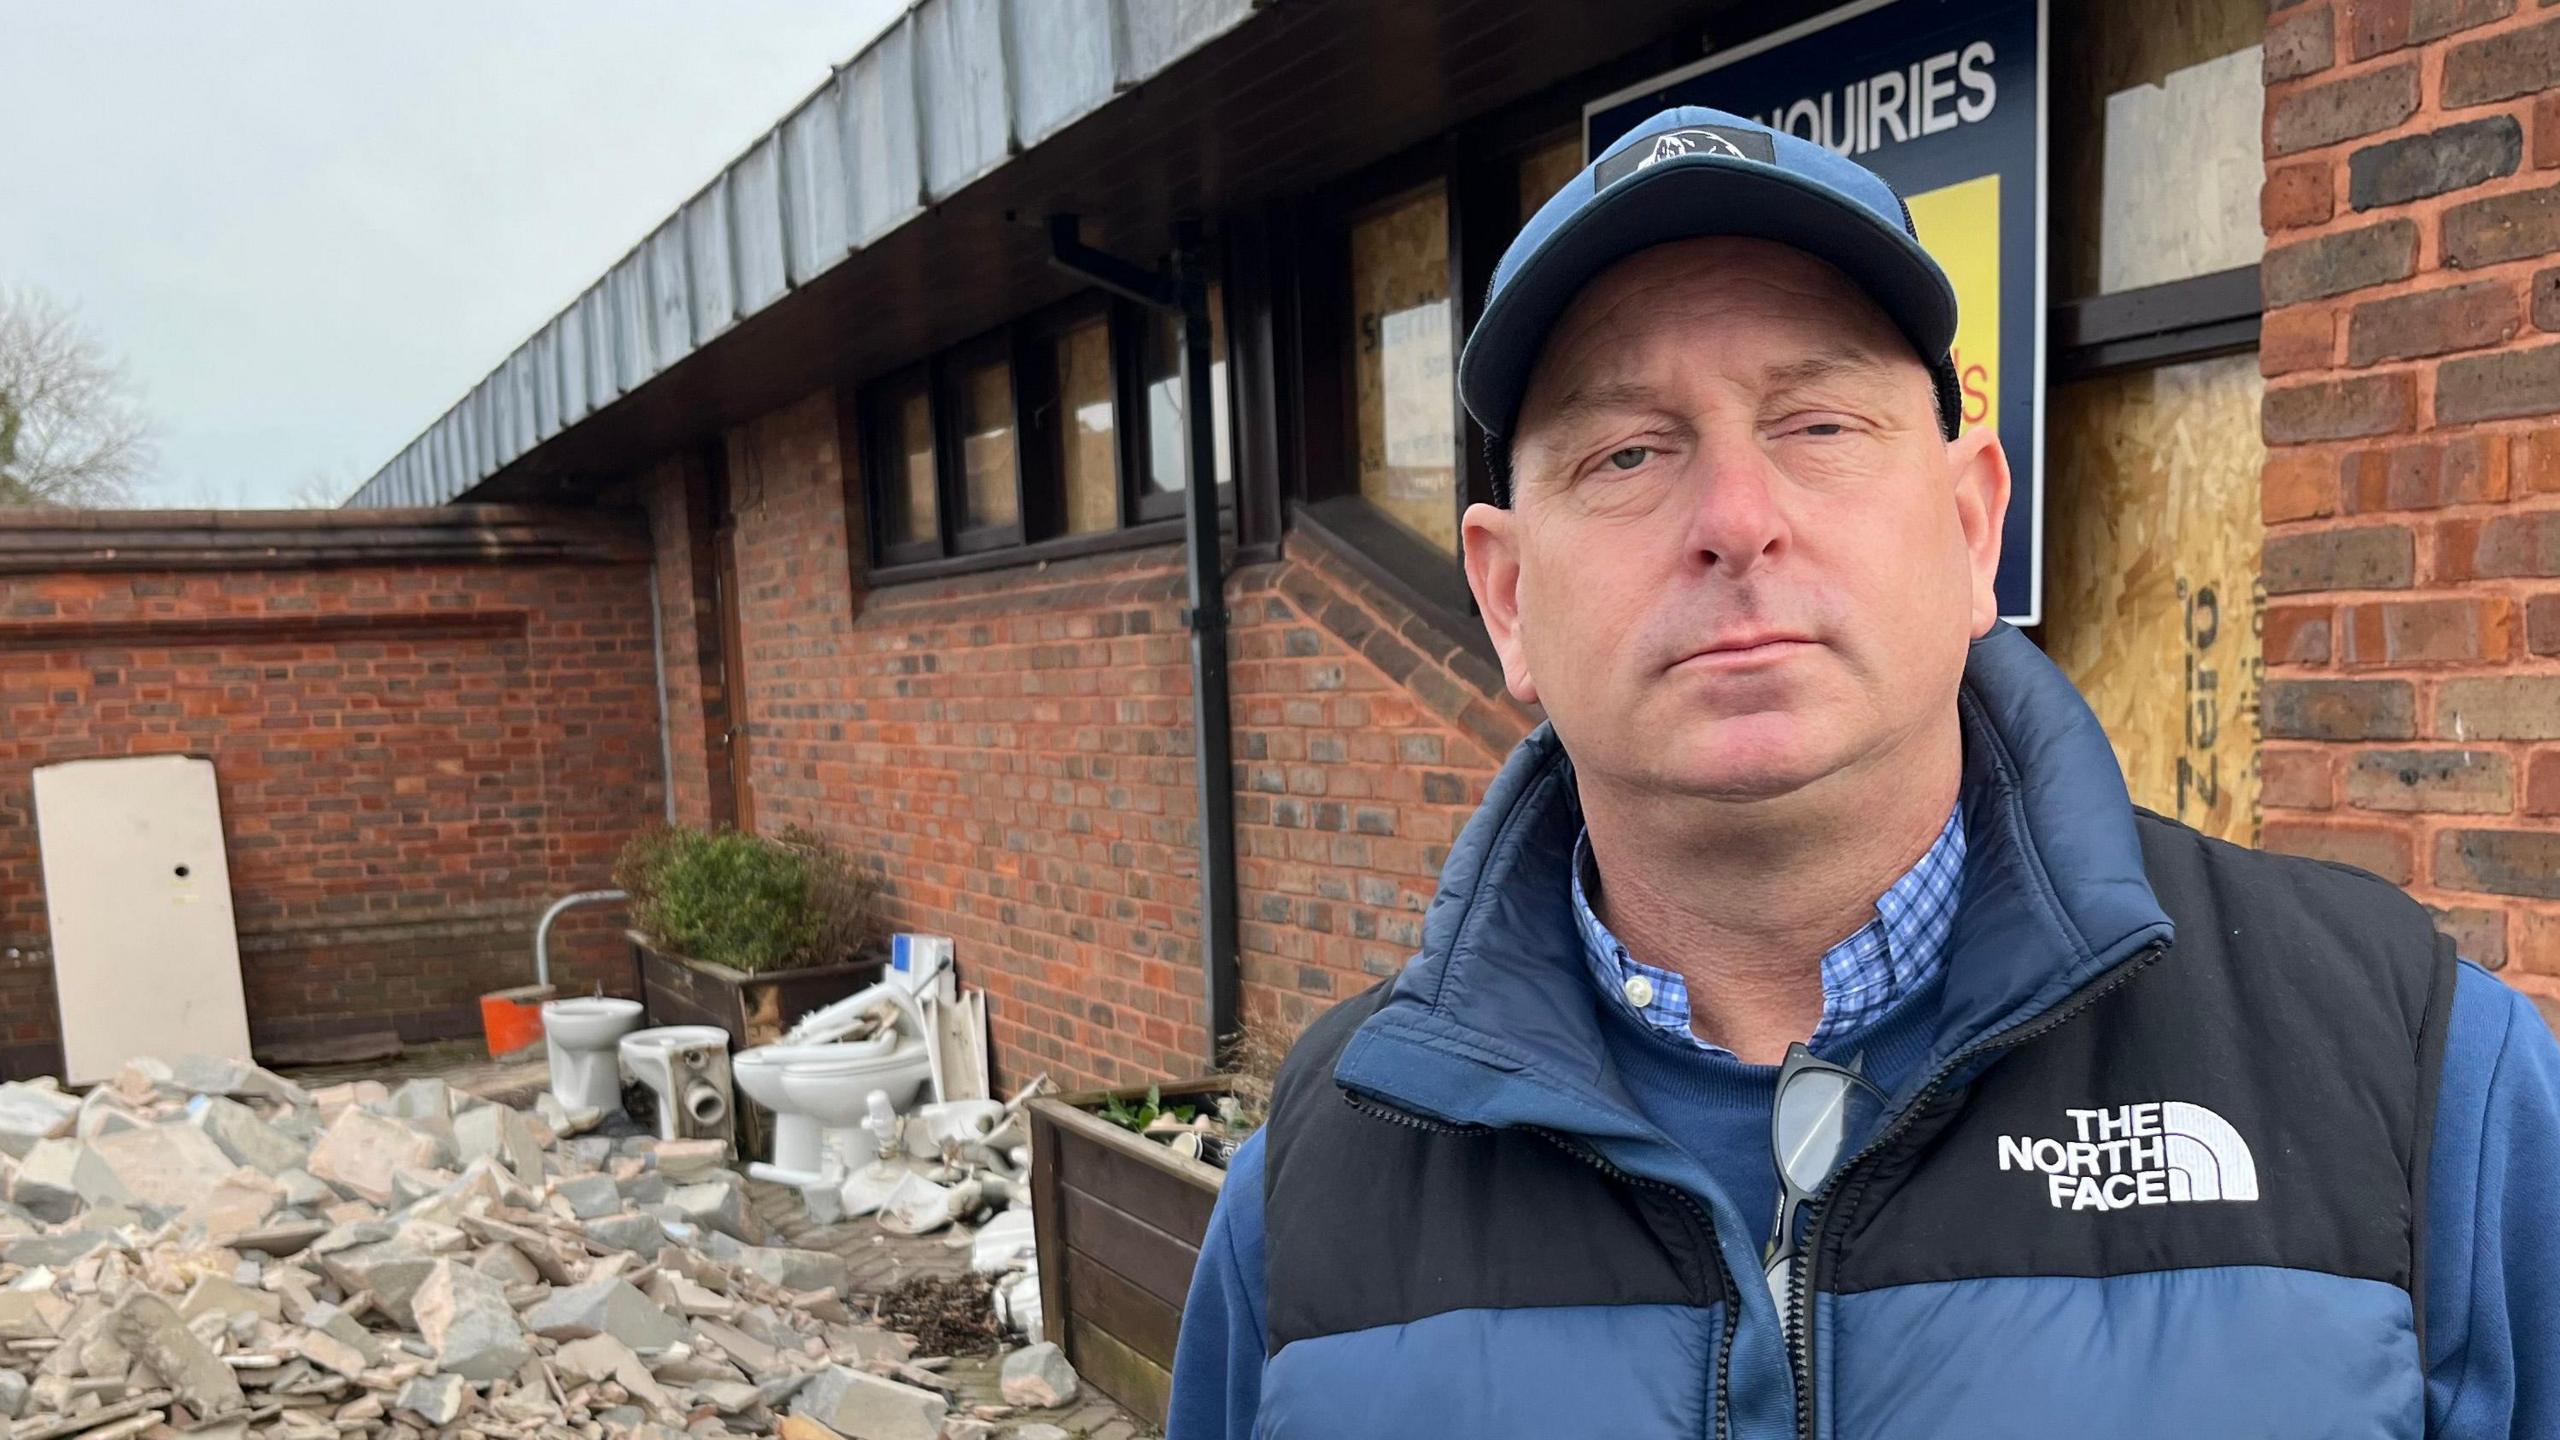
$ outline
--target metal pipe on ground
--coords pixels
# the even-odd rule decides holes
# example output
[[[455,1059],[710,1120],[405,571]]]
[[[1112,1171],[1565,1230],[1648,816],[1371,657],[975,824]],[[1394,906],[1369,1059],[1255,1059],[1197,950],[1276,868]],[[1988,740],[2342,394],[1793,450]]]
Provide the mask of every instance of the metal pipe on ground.
[[[546,988],[550,986],[550,971],[547,940],[551,927],[561,914],[570,909],[583,905],[628,900],[628,893],[618,889],[606,889],[571,894],[553,903],[544,913],[538,923],[534,938],[535,966],[535,984]]]
[[[491,1057],[503,1057],[527,1050],[542,1041],[541,1005],[556,994],[550,978],[548,934],[560,915],[577,906],[629,899],[625,891],[613,889],[574,893],[551,904],[539,919],[534,936],[535,984],[483,994],[480,998],[485,1043]]]

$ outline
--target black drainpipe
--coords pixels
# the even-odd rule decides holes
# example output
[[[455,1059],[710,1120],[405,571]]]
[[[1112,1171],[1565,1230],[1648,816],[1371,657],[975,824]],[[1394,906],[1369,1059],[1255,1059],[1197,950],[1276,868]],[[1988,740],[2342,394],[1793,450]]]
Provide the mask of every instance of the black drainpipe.
[[[1238,927],[1231,728],[1222,538],[1217,501],[1207,262],[1196,222],[1179,222],[1171,264],[1149,270],[1080,242],[1078,217],[1068,214],[1048,218],[1052,264],[1107,290],[1183,320],[1182,371],[1186,441],[1185,530],[1188,602],[1182,614],[1190,633],[1195,735],[1195,781],[1199,797],[1204,1007],[1207,1019],[1207,1065],[1217,1071],[1239,1029]]]

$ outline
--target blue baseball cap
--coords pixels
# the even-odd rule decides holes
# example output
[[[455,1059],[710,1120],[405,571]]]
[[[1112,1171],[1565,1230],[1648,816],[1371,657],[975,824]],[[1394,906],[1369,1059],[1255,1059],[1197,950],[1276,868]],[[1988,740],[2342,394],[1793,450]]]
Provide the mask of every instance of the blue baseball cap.
[[[1952,438],[1958,414],[1956,380],[1949,354],[1957,323],[1956,293],[1942,269],[1920,244],[1906,204],[1882,177],[1821,144],[1709,107],[1683,106],[1655,114],[1568,182],[1530,218],[1497,265],[1487,304],[1462,353],[1459,375],[1460,398],[1491,440],[1507,504],[1507,443],[1535,363],[1555,322],[1589,281],[1625,257],[1660,244],[1698,237],[1737,236],[1775,241],[1827,261],[1864,289],[1901,331],[1933,374],[1942,430]]]

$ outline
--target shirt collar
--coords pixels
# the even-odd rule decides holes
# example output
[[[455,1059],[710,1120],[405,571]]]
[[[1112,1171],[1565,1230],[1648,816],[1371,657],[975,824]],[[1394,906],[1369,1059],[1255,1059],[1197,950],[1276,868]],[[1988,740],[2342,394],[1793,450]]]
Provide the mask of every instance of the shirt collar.
[[[1877,899],[1875,918],[1823,954],[1820,967],[1824,998],[1822,1019],[1810,1042],[1817,1051],[1866,1027],[1904,997],[1933,980],[1942,969],[1961,887],[1966,841],[1960,805],[1954,809],[1927,852]],[[1647,1024],[1710,1053],[1730,1055],[1730,1051],[1694,1036],[1686,982],[1678,973],[1638,962],[1600,920],[1589,901],[1586,874],[1592,874],[1587,829],[1578,835],[1570,869],[1574,914],[1587,966],[1603,994]]]

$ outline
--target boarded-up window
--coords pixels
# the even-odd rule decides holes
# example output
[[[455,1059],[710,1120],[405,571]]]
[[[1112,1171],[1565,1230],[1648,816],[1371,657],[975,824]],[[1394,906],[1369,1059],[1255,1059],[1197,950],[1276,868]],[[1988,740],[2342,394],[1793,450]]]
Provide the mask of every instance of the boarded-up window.
[[[1448,205],[1444,189],[1434,186],[1382,206],[1354,222],[1349,241],[1360,493],[1381,511],[1429,543],[1454,554],[1457,540],[1455,489],[1456,431],[1450,303]]]
[[[2261,672],[2259,575],[2262,382],[2255,356],[2245,354],[2100,377],[2056,388],[2052,395],[2045,648],[2087,697],[2113,742],[2135,801],[2226,840],[2252,845],[2258,837],[2258,696]]]
[[[1582,170],[1583,162],[1580,136],[1577,132],[1527,152],[1521,160],[1518,173],[1518,218],[1522,224]]]
[[[1002,356],[993,356],[963,363],[958,378],[958,392],[964,526],[969,529],[1008,526],[1019,521],[1019,499],[1011,366]]]
[[[1066,532],[1087,533],[1112,529],[1119,524],[1117,453],[1117,420],[1112,381],[1110,329],[1108,318],[1098,315],[1069,329],[1054,342],[1059,412],[1056,430],[1057,468],[1064,490]]]
[[[1144,348],[1142,381],[1147,413],[1147,466],[1144,480],[1149,491],[1164,494],[1180,493],[1186,484],[1184,416],[1180,356],[1183,340],[1180,316],[1157,312],[1149,320]],[[1215,481],[1222,486],[1232,481],[1231,445],[1227,390],[1226,337],[1221,286],[1209,287],[1211,419],[1216,460]]]
[[[885,453],[891,469],[879,485],[884,512],[882,532],[890,544],[929,543],[937,538],[935,449],[931,406],[928,389],[920,380],[888,395],[880,409],[891,434]]]

